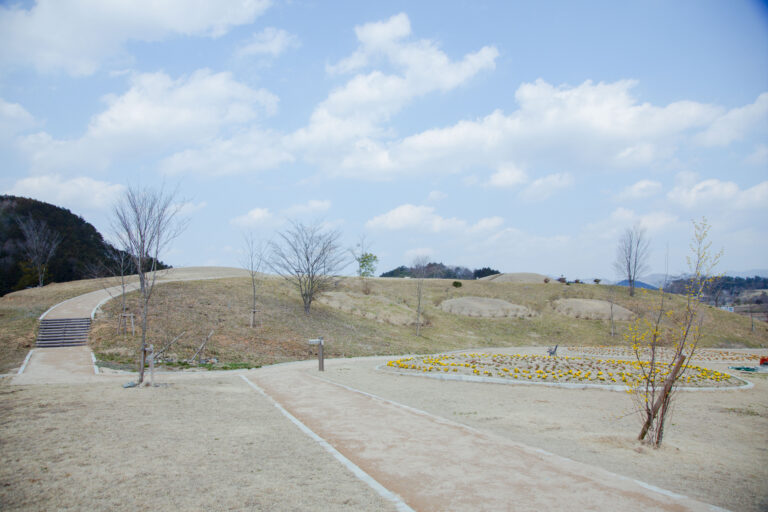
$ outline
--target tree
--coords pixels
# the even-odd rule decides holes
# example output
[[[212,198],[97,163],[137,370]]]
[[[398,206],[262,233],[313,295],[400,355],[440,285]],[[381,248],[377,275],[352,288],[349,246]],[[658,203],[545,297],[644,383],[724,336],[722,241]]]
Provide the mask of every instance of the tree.
[[[303,302],[305,314],[309,315],[312,302],[316,296],[329,288],[338,272],[347,264],[339,244],[340,233],[334,230],[324,231],[319,223],[308,225],[292,221],[290,227],[278,235],[279,240],[270,243],[271,255],[269,263],[271,269],[284,278],[298,289]]]
[[[363,287],[363,293],[367,295],[371,291],[368,279],[369,278],[375,275],[376,265],[378,261],[378,257],[370,251],[370,249],[367,245],[365,236],[362,236],[356,247],[350,250],[352,256],[358,265],[357,274],[362,280]]]
[[[113,230],[116,237],[129,254],[139,278],[139,283],[141,314],[141,341],[138,385],[143,382],[146,359],[148,320],[151,296],[158,276],[156,271],[159,254],[186,228],[186,222],[181,221],[178,216],[181,204],[175,203],[176,193],[166,193],[163,189],[155,190],[146,188],[130,187],[114,207],[113,212]]]
[[[416,335],[420,336],[421,321],[422,313],[422,302],[424,279],[427,277],[429,264],[427,256],[422,256],[414,259],[412,265],[412,276],[416,279],[417,287],[417,302],[416,331]]]
[[[628,283],[630,296],[634,296],[635,292],[635,284],[637,277],[647,269],[647,260],[649,253],[649,242],[646,234],[646,230],[637,224],[632,228],[627,228],[620,240],[617,249],[617,253],[616,260],[614,265],[619,275],[625,277]]]
[[[663,288],[660,293],[658,307],[654,310],[652,319],[645,319],[643,328],[639,319],[631,326],[627,336],[641,371],[641,377],[629,391],[642,418],[643,422],[638,439],[658,448],[662,442],[665,425],[675,393],[677,382],[685,376],[702,336],[703,319],[699,312],[705,288],[712,280],[711,272],[718,262],[723,251],[713,255],[708,238],[709,226],[703,218],[700,222],[693,222],[694,234],[691,246],[692,254],[688,259],[690,274],[684,307],[680,312],[669,309]]]
[[[19,227],[24,237],[24,241],[22,247],[23,252],[29,261],[38,277],[38,286],[42,287],[49,263],[59,245],[62,240],[62,236],[57,232],[50,229],[45,221],[41,220],[36,220],[30,217],[16,219]]]
[[[253,233],[249,232],[244,235],[244,248],[245,250],[242,262],[243,266],[249,273],[251,279],[252,289],[252,303],[250,321],[250,326],[252,329],[255,325],[255,319],[257,311],[257,278],[263,266],[265,255],[265,248],[263,244],[257,241]]]
[[[493,269],[489,267],[484,267],[479,269],[475,269],[473,273],[473,279],[480,279],[487,276],[491,275],[500,274],[498,270]]]

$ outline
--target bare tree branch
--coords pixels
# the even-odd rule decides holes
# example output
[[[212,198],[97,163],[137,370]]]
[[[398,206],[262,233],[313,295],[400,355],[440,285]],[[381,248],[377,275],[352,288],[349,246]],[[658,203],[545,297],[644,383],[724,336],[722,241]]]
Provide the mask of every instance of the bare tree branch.
[[[113,212],[113,231],[120,244],[130,255],[139,278],[139,288],[141,299],[141,329],[142,333],[139,375],[138,383],[142,384],[146,362],[146,343],[148,324],[148,316],[151,296],[158,276],[157,264],[160,253],[186,228],[186,223],[177,217],[182,204],[175,202],[176,193],[165,193],[164,189],[156,190],[145,188],[130,187],[122,198],[115,206]]]
[[[279,240],[270,243],[271,255],[269,264],[273,271],[280,275],[297,288],[302,298],[305,314],[309,315],[312,302],[317,295],[328,289],[337,274],[347,263],[344,254],[339,244],[340,233],[336,231],[324,231],[318,223],[307,225],[292,221],[291,227],[278,234]]]
[[[619,275],[625,278],[628,282],[630,296],[634,296],[635,290],[635,283],[638,277],[647,270],[647,261],[649,254],[649,242],[647,238],[646,230],[637,224],[632,228],[627,228],[620,240],[617,249],[617,254],[614,266]]]
[[[25,255],[32,265],[38,276],[38,286],[42,287],[49,262],[62,240],[62,236],[58,232],[51,230],[43,220],[38,221],[30,217],[16,219],[18,225],[25,239],[21,246]]]

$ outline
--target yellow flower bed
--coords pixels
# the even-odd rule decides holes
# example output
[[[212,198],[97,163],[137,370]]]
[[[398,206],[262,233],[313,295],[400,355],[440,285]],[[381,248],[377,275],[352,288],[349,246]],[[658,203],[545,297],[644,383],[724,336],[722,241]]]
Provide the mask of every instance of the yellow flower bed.
[[[444,374],[502,378],[514,381],[574,384],[613,385],[635,387],[642,381],[643,370],[648,367],[648,363],[621,359],[604,359],[573,357],[552,357],[540,355],[469,353],[460,354],[443,354],[404,358],[388,361],[386,366],[401,371],[425,374]],[[735,387],[741,385],[740,380],[732,379],[729,374],[693,365],[686,365],[684,374],[678,382],[682,387]],[[665,379],[671,369],[669,365],[661,364],[661,372],[655,377],[659,383]]]

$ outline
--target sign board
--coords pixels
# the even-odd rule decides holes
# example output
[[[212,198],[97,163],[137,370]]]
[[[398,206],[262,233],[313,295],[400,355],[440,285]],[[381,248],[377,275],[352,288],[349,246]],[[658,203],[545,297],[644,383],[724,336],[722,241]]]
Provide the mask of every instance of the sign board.
[[[322,345],[323,343],[323,339],[321,338],[317,339],[310,339],[309,342],[310,345]]]

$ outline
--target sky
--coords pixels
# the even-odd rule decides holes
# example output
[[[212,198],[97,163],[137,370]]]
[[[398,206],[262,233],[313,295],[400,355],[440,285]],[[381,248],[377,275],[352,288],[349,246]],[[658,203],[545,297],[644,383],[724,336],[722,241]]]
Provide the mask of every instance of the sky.
[[[340,231],[342,247],[353,248],[363,235],[382,272],[424,256],[448,264],[585,279],[618,277],[612,267],[623,231],[639,224],[650,238],[649,272],[685,272],[693,220],[708,219],[713,250],[723,249],[720,271],[768,268],[768,7],[760,1],[474,1],[148,0],[45,0],[0,3],[0,193],[29,197],[64,207],[91,223],[110,240],[112,207],[130,186],[174,191],[188,227],[160,257],[172,266],[241,266],[245,232],[267,243],[294,221]]]

